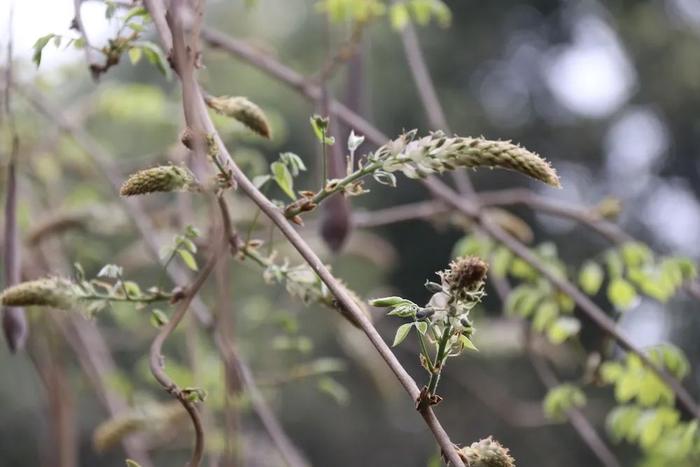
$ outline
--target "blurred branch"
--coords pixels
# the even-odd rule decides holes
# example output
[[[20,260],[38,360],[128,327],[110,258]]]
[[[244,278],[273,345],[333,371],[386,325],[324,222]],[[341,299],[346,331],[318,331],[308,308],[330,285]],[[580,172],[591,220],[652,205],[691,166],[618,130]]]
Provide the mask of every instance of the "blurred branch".
[[[7,183],[5,189],[4,219],[5,217],[3,254],[4,258],[5,288],[20,282],[21,256],[21,248],[17,220],[17,167],[20,141],[11,104],[13,76],[13,27],[14,3],[10,8],[8,20],[8,39],[4,89],[4,115],[6,119],[10,144],[9,151],[9,159],[7,163]],[[13,353],[24,347],[28,334],[28,326],[24,309],[17,307],[3,307],[1,311],[3,332],[9,348]]]
[[[568,410],[566,414],[569,422],[581,438],[589,447],[594,453],[604,467],[621,467],[622,465],[580,409],[574,407]],[[533,351],[529,351],[528,354],[536,374],[548,390],[555,388],[561,384],[557,377],[544,359]],[[528,336],[527,341],[531,341]]]
[[[83,0],[74,0],[74,17],[72,23],[72,28],[76,30],[80,34],[84,41],[85,46],[84,47],[87,64],[92,76],[93,80],[97,81],[101,73],[105,71],[95,55],[96,50],[92,46],[85,31],[84,24],[82,19],[81,8]]]
[[[429,125],[435,130],[442,130],[449,133],[450,129],[442,106],[440,102],[432,79],[423,55],[415,28],[412,22],[408,21],[402,29],[400,34],[405,54],[414,82],[416,86],[424,109],[428,117]],[[475,191],[464,169],[458,169],[450,173],[460,193],[472,195]]]
[[[620,463],[614,454],[599,435],[580,409],[573,406],[566,414],[570,423],[579,436],[605,467],[621,467]],[[527,354],[533,365],[536,374],[548,390],[557,387],[560,383],[546,362],[532,347],[532,334],[527,322],[523,323],[524,328]],[[510,292],[510,285],[507,279],[492,277],[491,280],[502,303],[504,304]]]
[[[134,199],[127,199],[118,196],[122,180],[121,175],[115,171],[109,163],[112,158],[95,140],[77,125],[69,121],[63,114],[52,108],[45,99],[36,92],[21,89],[20,93],[41,113],[77,142],[94,161],[107,181],[133,223],[149,251],[159,262],[157,234],[150,219],[140,203]],[[252,407],[260,419],[268,421],[262,425],[267,429],[272,427],[273,431],[268,433],[272,439],[279,436],[281,426],[263,400]],[[191,305],[200,324],[211,333],[215,331],[210,313],[202,301],[195,298]],[[92,337],[84,336],[87,342],[94,342],[89,348],[102,348],[102,352],[95,350],[77,354],[98,358],[95,355],[109,356],[109,351],[103,341],[100,347],[94,339],[102,339],[95,328]],[[176,284],[183,284],[187,282],[188,273],[172,263],[166,272]],[[100,383],[98,377],[113,372],[107,369],[100,371],[99,368],[105,368],[106,358],[90,363],[96,369],[93,373],[93,383],[104,386],[104,382]],[[118,402],[109,391],[105,392],[107,405],[113,415],[121,412]],[[136,453],[132,452],[128,454],[134,459],[139,459],[144,467],[150,466]],[[237,363],[250,374],[247,364],[236,355]],[[216,340],[217,349],[223,356],[224,350],[222,342]],[[131,439],[126,438],[125,443],[131,443]],[[75,321],[82,326],[83,321]]]

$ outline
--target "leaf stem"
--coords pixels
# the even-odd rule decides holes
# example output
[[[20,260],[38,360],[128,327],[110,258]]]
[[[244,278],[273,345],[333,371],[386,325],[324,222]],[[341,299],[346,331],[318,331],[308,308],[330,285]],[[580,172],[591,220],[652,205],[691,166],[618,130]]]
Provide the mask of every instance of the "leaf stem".
[[[428,385],[428,391],[429,395],[434,395],[439,382],[444,362],[446,359],[445,353],[447,344],[451,336],[452,328],[452,324],[447,324],[440,340],[437,353],[433,365],[433,370]]]
[[[383,162],[379,161],[375,161],[353,172],[344,178],[336,181],[331,188],[329,188],[327,182],[324,187],[310,199],[310,202],[317,205],[330,196],[338,192],[343,191],[346,186],[374,172],[382,167]],[[287,218],[291,218],[301,213],[302,211],[300,207],[294,207],[291,206],[285,210],[285,215]]]

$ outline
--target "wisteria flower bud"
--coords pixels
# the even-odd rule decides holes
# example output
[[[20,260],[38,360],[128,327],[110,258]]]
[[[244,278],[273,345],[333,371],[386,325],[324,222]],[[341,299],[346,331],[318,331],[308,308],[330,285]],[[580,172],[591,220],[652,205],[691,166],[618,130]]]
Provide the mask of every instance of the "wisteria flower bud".
[[[264,137],[270,140],[271,134],[270,127],[266,115],[259,106],[244,97],[238,97],[222,96],[218,97],[208,96],[206,100],[207,105],[218,113],[233,118],[237,120],[259,135]]]
[[[70,309],[75,303],[75,298],[70,289],[70,285],[67,281],[57,278],[45,278],[21,283],[8,288],[0,294],[0,302],[5,306],[15,307],[32,306],[45,306],[62,309]]]
[[[555,187],[561,187],[559,177],[549,163],[537,154],[508,141],[489,140],[482,138],[447,136],[441,132],[435,132],[423,138],[414,139],[415,131],[405,134],[381,147],[375,154],[378,159],[383,161],[383,170],[388,172],[400,171],[410,178],[422,178],[431,173],[440,173],[460,167],[473,168],[481,167],[502,168],[519,172]]]
[[[186,168],[173,165],[166,166],[159,166],[139,171],[131,175],[123,184],[120,191],[121,196],[128,196],[141,195],[156,192],[191,191],[197,191],[199,184],[194,175]]]

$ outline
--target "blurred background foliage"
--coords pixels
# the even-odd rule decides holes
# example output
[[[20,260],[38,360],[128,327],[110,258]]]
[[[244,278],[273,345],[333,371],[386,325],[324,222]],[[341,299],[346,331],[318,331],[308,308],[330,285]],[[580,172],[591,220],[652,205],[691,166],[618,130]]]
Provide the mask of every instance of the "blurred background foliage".
[[[563,191],[531,185],[544,196],[594,206],[610,195],[623,203],[618,222],[626,231],[661,254],[678,254],[697,260],[700,256],[700,159],[697,154],[700,137],[700,2],[692,0],[609,1],[559,0],[489,2],[449,0],[417,31],[452,131],[458,134],[513,140],[549,158],[561,174]],[[360,336],[325,308],[290,299],[282,287],[264,284],[261,270],[248,262],[232,262],[224,304],[211,284],[204,289],[204,302],[229,314],[235,342],[294,442],[315,466],[435,466],[436,446],[397,384]],[[26,257],[42,258],[52,273],[70,275],[70,263],[79,262],[91,278],[107,263],[120,264],[129,278],[146,285],[169,283],[161,269],[155,266],[89,155],[17,93],[11,99],[20,139],[19,217],[23,240],[53,216],[76,215],[80,226],[36,244],[25,243]],[[505,444],[522,466],[599,465],[569,425],[545,419],[540,404],[546,392],[525,357],[517,325],[503,318],[503,305],[490,290],[476,317],[478,353],[469,353],[453,363],[441,381],[446,401],[436,409],[453,440],[467,443],[491,434]],[[80,54],[67,63],[44,65],[36,72],[30,61],[31,50],[16,48],[15,76],[19,84],[34,86],[103,146],[120,175],[159,163],[185,161],[186,155],[177,140],[183,125],[178,84],[144,59],[133,66],[126,57],[94,83]],[[120,447],[96,453],[92,432],[108,417],[80,367],[79,358],[63,335],[65,316],[48,319],[45,310],[30,310],[30,351],[14,355],[0,349],[0,466],[56,465],[51,397],[61,393],[72,429],[58,429],[77,443],[80,465],[123,466]],[[303,233],[333,266],[333,271],[364,298],[396,293],[421,303],[429,298],[421,284],[446,265],[464,231],[447,217],[354,231],[340,256],[327,251],[311,219]],[[205,47],[200,81],[211,94],[245,95],[266,110],[274,137],[265,142],[223,117],[216,120],[235,158],[250,176],[265,173],[281,151],[300,155],[310,170],[299,177],[295,186],[316,188],[319,178],[319,152],[308,117],[319,110],[278,81],[220,51]],[[311,78],[336,47],[346,41],[352,26],[337,8],[344,2],[299,0],[207,1],[206,24],[246,41]],[[367,26],[360,44],[362,68],[360,112],[389,136],[411,128],[430,129],[408,68],[397,29],[406,21],[401,12],[389,12]],[[226,402],[223,370],[209,337],[185,322],[166,349],[169,371],[182,386],[201,385],[209,394],[205,407],[220,408],[232,403],[242,416],[236,429],[245,465],[279,465],[245,395]],[[148,313],[122,305],[95,317],[119,369],[105,378],[134,408],[167,399],[148,373],[145,355],[155,332]],[[686,384],[696,397],[700,395],[697,303],[681,294],[666,304],[642,297],[620,319],[620,327],[642,348],[671,341],[683,350],[691,364]],[[510,210],[528,223],[536,243],[553,242],[560,260],[572,270],[609,249],[607,243],[573,222],[516,207]],[[186,194],[151,196],[145,201],[163,247],[189,223],[202,229],[198,258],[206,258],[209,207]],[[176,430],[155,426],[147,432],[157,466],[184,463],[190,444],[188,423],[176,420]],[[373,210],[427,198],[420,185],[403,180],[396,189],[370,183],[371,194],[352,200],[354,210]],[[580,348],[545,348],[562,380],[581,380]],[[585,412],[602,433],[607,411],[615,404],[611,388],[587,388]],[[469,175],[479,191],[529,185],[524,177],[501,171],[480,171]],[[209,447],[214,455],[230,448],[223,421],[211,414]],[[264,222],[255,234],[295,263],[299,259]],[[620,442],[612,447],[623,465],[638,465],[640,450]],[[255,208],[243,197],[232,206],[233,218],[245,224],[255,215]],[[348,74],[342,67],[329,84],[332,93],[342,99],[348,92]],[[412,353],[399,346],[396,353],[420,382],[424,375]],[[600,337],[584,323],[580,341],[585,349],[597,348]],[[87,2],[102,13],[89,28],[111,30],[99,2]],[[377,327],[391,341],[395,324],[377,314]],[[557,399],[579,399],[568,388],[548,400],[549,410],[556,412]],[[329,26],[317,5],[323,4],[340,17]],[[43,368],[57,380],[43,383],[35,367]],[[268,192],[280,200],[285,196],[271,185]],[[48,46],[45,55],[64,53]],[[595,299],[610,310],[605,296]],[[7,155],[3,129],[3,163]]]

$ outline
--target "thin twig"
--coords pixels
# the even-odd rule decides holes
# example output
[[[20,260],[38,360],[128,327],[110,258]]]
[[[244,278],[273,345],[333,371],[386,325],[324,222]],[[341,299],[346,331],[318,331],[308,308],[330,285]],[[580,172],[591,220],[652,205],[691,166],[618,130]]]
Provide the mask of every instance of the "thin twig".
[[[219,243],[212,253],[211,257],[190,285],[186,288],[174,314],[157,335],[151,346],[149,356],[149,363],[152,374],[165,390],[174,397],[179,400],[190,416],[195,430],[195,445],[189,467],[199,467],[204,453],[204,433],[201,418],[197,408],[190,399],[165,372],[163,360],[161,353],[162,347],[165,341],[172,333],[186,314],[193,298],[205,283],[229,241],[230,235],[228,213],[225,203],[219,197],[219,206],[223,220],[222,237]]]
[[[21,273],[21,247],[17,219],[17,190],[17,169],[20,141],[11,104],[13,76],[13,22],[14,4],[11,5],[8,20],[8,39],[4,94],[4,114],[7,122],[10,144],[7,168],[7,181],[5,192],[4,216],[5,220],[3,254],[4,258],[5,286],[9,287],[19,282]],[[1,311],[3,331],[9,348],[13,353],[24,347],[28,334],[28,326],[24,309],[19,307],[4,307]]]
[[[409,21],[402,29],[400,34],[406,58],[423,107],[427,114],[430,126],[435,130],[450,131],[449,125],[425,60],[414,25]],[[464,195],[473,195],[475,190],[465,171],[460,169],[450,172],[459,192]]]
[[[159,262],[157,235],[152,223],[140,203],[133,199],[128,200],[118,196],[122,178],[108,162],[112,157],[89,135],[76,124],[71,124],[64,115],[52,107],[37,93],[23,90],[25,96],[34,107],[67,134],[75,139],[78,144],[98,166],[132,222],[150,252]],[[278,421],[269,422],[275,417],[270,409],[265,410],[264,399],[252,408],[261,420],[268,420],[263,425],[272,439],[279,438],[279,433],[283,431]],[[202,301],[196,296],[191,306],[201,325],[209,332],[215,331],[211,314]],[[99,384],[104,387],[105,401],[112,415],[123,411],[121,403],[107,389],[103,382]],[[146,466],[150,465],[138,451],[135,441],[128,438],[124,441],[128,455]],[[186,272],[174,264],[166,272],[176,284],[188,283]],[[90,373],[94,375],[93,382],[98,385],[97,377],[113,373],[113,371],[103,370],[100,362],[93,362],[96,370]],[[215,340],[218,352],[223,356],[225,350],[219,341]],[[238,357],[238,364],[247,368],[247,364]],[[107,355],[108,349],[102,344],[102,355]],[[285,459],[290,457],[283,452],[279,452]],[[90,344],[89,348],[96,349],[95,345]],[[275,443],[278,448],[283,444]],[[96,355],[93,350],[89,355]],[[273,432],[268,431],[276,426]],[[89,341],[95,343],[96,338]],[[77,354],[82,356],[87,352]]]
[[[341,284],[333,276],[314,252],[287,220],[282,212],[254,186],[236,164],[228,152],[210,118],[199,88],[194,78],[192,68],[180,62],[183,58],[184,32],[177,18],[177,11],[171,9],[173,20],[168,22],[171,28],[174,50],[175,69],[179,72],[189,72],[184,76],[180,76],[182,82],[185,113],[189,125],[195,122],[203,124],[207,133],[213,135],[227,166],[242,191],[252,199],[277,226],[326,285],[338,300],[339,306],[346,310],[363,330],[382,357],[395,374],[413,400],[417,400],[420,392],[415,382],[402,366],[371,322]],[[423,407],[420,412],[446,456],[456,467],[464,466],[452,442],[430,407]]]

